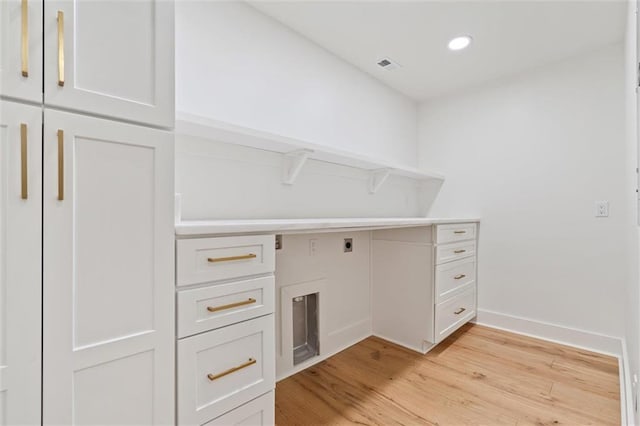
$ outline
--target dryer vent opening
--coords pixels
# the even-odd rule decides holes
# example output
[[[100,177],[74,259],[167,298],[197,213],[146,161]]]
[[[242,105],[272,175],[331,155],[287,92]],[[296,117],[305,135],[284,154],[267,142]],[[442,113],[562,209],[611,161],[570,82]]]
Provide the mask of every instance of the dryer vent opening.
[[[297,365],[309,359],[319,355],[319,313],[318,304],[319,300],[318,293],[314,293],[306,295],[292,298],[293,336],[293,364]]]

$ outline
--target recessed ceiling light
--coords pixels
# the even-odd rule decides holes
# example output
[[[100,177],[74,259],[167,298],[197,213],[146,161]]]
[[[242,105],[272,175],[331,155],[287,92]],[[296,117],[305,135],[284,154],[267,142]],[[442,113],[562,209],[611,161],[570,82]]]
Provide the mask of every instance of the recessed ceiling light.
[[[460,36],[456,37],[449,41],[448,46],[449,50],[456,51],[461,50],[467,48],[470,44],[472,40],[473,39],[469,36],[465,35],[466,36]]]

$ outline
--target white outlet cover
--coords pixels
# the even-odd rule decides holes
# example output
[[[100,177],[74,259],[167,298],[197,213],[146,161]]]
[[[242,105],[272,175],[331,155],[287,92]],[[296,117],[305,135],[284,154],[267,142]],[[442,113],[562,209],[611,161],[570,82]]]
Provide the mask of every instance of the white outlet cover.
[[[598,217],[608,217],[609,215],[609,202],[607,201],[597,201],[595,204],[595,216]]]

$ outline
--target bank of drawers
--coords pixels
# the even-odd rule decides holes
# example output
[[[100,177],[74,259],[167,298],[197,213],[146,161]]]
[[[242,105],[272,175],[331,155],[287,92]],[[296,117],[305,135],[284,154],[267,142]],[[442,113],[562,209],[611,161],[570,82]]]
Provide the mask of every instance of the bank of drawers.
[[[275,297],[275,242],[273,236],[244,236],[183,240],[177,241],[177,367],[178,425],[227,424],[273,424],[273,390],[275,386],[275,325],[274,321]]]
[[[435,245],[435,343],[439,343],[465,323],[476,315],[476,243],[477,225],[473,223],[463,224],[437,225],[434,235]]]

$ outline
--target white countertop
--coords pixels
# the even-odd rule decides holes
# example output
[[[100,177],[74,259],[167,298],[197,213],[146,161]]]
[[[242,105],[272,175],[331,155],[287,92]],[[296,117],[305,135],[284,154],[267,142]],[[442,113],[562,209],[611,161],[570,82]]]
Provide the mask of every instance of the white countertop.
[[[269,219],[233,220],[184,221],[176,224],[175,229],[176,235],[181,236],[210,235],[256,233],[288,233],[322,231],[329,232],[349,229],[354,230],[378,229],[402,227],[425,226],[436,224],[480,222],[480,218],[325,218],[323,219]]]

